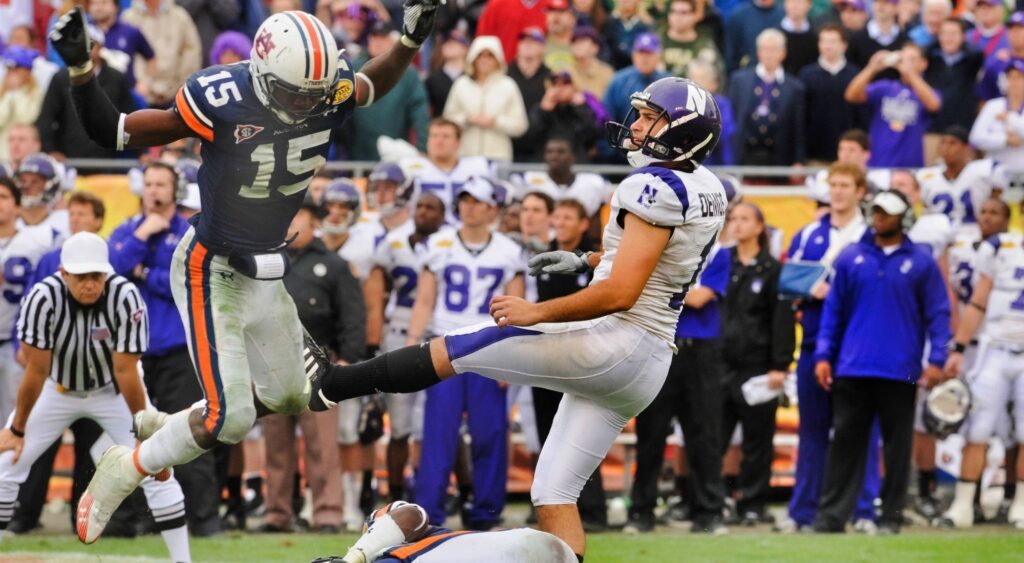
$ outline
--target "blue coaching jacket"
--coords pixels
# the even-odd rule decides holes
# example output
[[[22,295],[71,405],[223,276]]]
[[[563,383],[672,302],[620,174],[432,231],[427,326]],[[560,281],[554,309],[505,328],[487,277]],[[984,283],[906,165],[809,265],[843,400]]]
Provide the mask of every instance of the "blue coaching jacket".
[[[834,279],[824,307],[817,343],[815,360],[832,362],[835,377],[875,377],[914,383],[923,371],[921,362],[926,334],[930,345],[928,364],[943,366],[947,356],[946,346],[951,338],[949,301],[942,275],[936,262],[929,252],[918,247],[906,237],[896,250],[888,255],[874,242],[874,230],[868,230],[859,242],[846,248],[834,263]]]
[[[169,230],[151,236],[147,242],[134,237],[134,233],[144,219],[144,215],[140,214],[127,220],[112,233],[109,242],[111,250],[110,259],[115,272],[130,279],[138,288],[147,305],[150,321],[150,341],[146,356],[160,356],[186,346],[184,328],[171,291],[170,270],[173,254],[181,238],[189,228],[189,223],[177,212],[170,222]],[[134,270],[140,264],[148,270],[144,281],[135,277]]]

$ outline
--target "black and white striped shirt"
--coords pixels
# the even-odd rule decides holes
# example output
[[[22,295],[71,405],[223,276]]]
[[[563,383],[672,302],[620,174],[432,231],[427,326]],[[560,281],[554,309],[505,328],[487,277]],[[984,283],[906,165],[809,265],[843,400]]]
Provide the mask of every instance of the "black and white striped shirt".
[[[113,380],[113,353],[141,354],[147,350],[149,336],[148,317],[145,304],[137,288],[123,276],[109,275],[103,293],[93,306],[83,306],[73,299],[60,273],[45,278],[33,287],[22,304],[17,326],[18,337],[23,343],[40,349],[53,350],[50,377],[70,391],[88,391],[110,384]]]

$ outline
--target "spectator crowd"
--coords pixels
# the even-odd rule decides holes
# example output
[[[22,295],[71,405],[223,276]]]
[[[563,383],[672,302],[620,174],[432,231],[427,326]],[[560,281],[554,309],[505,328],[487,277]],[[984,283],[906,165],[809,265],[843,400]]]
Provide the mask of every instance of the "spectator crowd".
[[[525,276],[527,258],[546,250],[597,251],[614,182],[575,165],[625,162],[604,140],[604,122],[627,117],[631,94],[666,76],[688,77],[712,92],[722,117],[722,137],[706,164],[826,168],[805,180],[815,219],[797,231],[783,232],[750,197],[760,184],[720,174],[731,204],[727,223],[698,283],[689,289],[676,333],[677,352],[661,395],[635,421],[637,456],[625,532],[644,534],[660,523],[688,522],[694,532],[726,533],[729,525],[771,524],[782,531],[897,533],[905,521],[911,477],[916,475],[913,511],[930,524],[965,528],[984,516],[975,497],[993,481],[977,457],[993,440],[1003,449],[1003,500],[993,517],[1024,528],[1024,464],[1016,461],[1024,427],[1024,325],[1024,247],[1009,231],[1024,188],[1024,11],[1010,11],[1002,0],[834,0],[618,0],[473,0],[443,4],[438,31],[392,93],[356,114],[332,139],[332,160],[374,163],[366,179],[317,170],[290,233],[291,270],[285,280],[306,330],[340,362],[352,363],[488,316],[489,296],[508,293],[539,301],[570,294],[589,284],[589,276]],[[43,39],[57,17],[78,4],[87,11],[99,84],[120,112],[170,107],[186,77],[205,66],[247,61],[255,28],[270,14],[302,8],[324,21],[357,69],[398,42],[402,5],[396,0],[39,0],[0,4],[0,259],[5,307],[14,310],[33,285],[58,270],[62,240],[78,232],[108,232],[112,268],[140,288],[152,333],[141,363],[150,404],[172,413],[203,399],[170,285],[170,258],[201,204],[198,193],[199,142],[188,141],[126,156],[90,141],[72,108],[68,73]],[[241,445],[222,446],[175,470],[193,536],[215,535],[226,529],[356,531],[380,498],[416,499],[436,526],[457,512],[468,529],[492,529],[504,520],[510,431],[521,431],[535,462],[561,398],[557,392],[506,387],[468,373],[421,394],[347,401],[329,412],[264,416]],[[986,397],[985,416],[969,413],[962,466],[940,468],[959,479],[950,508],[937,493],[936,432],[921,416],[928,390],[959,376]],[[119,225],[105,225],[105,201],[76,187],[69,159],[138,158],[129,179],[142,211]],[[800,417],[793,490],[785,519],[769,513],[778,408],[794,402]],[[26,532],[36,527],[59,442],[34,465],[7,530]],[[599,470],[580,496],[581,516],[588,531],[609,527],[607,501]],[[76,500],[93,469],[89,448],[103,432],[84,419],[75,424]],[[130,536],[153,529],[140,498],[125,504],[105,534]],[[10,416],[21,375],[14,353],[0,368],[0,416]],[[45,252],[17,257],[15,241],[41,227],[53,231]],[[666,438],[681,433],[671,490],[661,486]],[[996,352],[1015,388],[978,379]],[[1018,290],[1020,296],[999,306],[976,301],[983,296]],[[500,164],[532,163],[531,170],[498,179]],[[474,262],[490,244],[502,249],[500,264]],[[378,480],[376,444],[386,440],[386,477]],[[494,278],[484,301],[469,286],[473,278]],[[311,519],[302,519],[306,487],[312,491]],[[978,330],[973,311],[981,311],[988,323]]]

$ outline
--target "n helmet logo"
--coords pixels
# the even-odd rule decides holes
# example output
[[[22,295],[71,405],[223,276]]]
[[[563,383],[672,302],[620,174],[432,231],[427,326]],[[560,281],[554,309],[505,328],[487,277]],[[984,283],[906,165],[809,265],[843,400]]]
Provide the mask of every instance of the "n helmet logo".
[[[693,111],[701,115],[705,114],[707,103],[707,91],[700,88],[692,84],[687,84],[687,95],[686,110]]]
[[[646,208],[650,208],[655,204],[655,200],[658,189],[650,186],[646,184],[637,200],[637,203]]]

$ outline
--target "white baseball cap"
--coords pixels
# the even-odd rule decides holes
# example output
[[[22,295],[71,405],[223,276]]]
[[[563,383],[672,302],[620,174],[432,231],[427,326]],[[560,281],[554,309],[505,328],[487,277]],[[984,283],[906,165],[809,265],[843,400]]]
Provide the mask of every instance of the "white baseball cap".
[[[64,242],[61,252],[61,267],[70,274],[103,273],[112,274],[114,271],[109,261],[109,252],[107,243],[102,238],[95,234],[87,232],[81,232],[72,236]]]
[[[909,208],[904,198],[892,191],[884,191],[874,196],[871,202],[871,208],[879,208],[887,214],[895,216],[904,214]]]
[[[504,199],[499,187],[491,180],[482,176],[471,176],[460,188],[457,199],[463,194],[468,194],[477,200],[492,205],[501,205]]]

